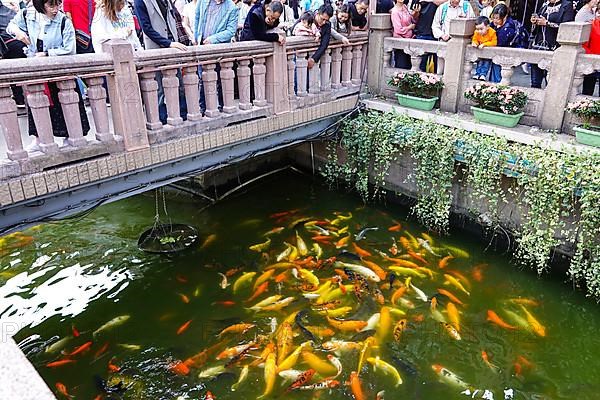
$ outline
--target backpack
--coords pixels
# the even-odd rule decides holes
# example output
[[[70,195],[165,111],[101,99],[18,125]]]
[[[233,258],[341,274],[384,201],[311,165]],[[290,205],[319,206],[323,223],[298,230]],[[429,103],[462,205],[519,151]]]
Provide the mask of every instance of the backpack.
[[[510,42],[510,47],[515,48],[529,48],[530,34],[523,24],[518,21],[513,20],[515,26],[516,34]]]
[[[441,16],[441,24],[443,27],[445,21],[449,6],[449,2],[447,1],[442,5]],[[466,15],[464,16],[468,15],[469,6],[469,2],[465,0],[463,0],[463,13]]]
[[[22,10],[22,17],[25,24],[25,32],[28,36],[29,34],[29,33],[27,29],[26,14],[27,16],[27,8],[26,8]],[[63,15],[63,17],[61,21],[61,35],[64,34],[64,30],[66,22],[66,19],[69,18],[65,15]]]

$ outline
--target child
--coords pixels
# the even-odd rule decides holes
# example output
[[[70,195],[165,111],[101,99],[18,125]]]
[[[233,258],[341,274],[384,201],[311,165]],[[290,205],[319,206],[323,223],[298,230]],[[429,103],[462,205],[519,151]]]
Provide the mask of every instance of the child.
[[[299,20],[296,24],[293,29],[293,36],[310,36],[315,37],[314,24],[314,15],[309,11],[305,11],[301,16]]]
[[[483,7],[481,11],[480,12],[480,16],[484,16],[488,18],[490,18],[493,9],[496,3],[495,0],[481,0],[481,3]]]
[[[348,35],[349,37],[352,31],[351,26],[349,5],[343,4],[337,8],[335,16],[331,18],[330,22],[331,24],[331,34],[333,39],[340,40],[345,44],[349,44]]]
[[[497,44],[497,38],[495,30],[490,27],[490,20],[484,16],[479,16],[476,20],[475,32],[472,39],[472,43],[473,47],[481,48],[496,46]],[[477,62],[477,66],[475,74],[475,79],[486,80],[491,66],[491,60],[480,60]]]

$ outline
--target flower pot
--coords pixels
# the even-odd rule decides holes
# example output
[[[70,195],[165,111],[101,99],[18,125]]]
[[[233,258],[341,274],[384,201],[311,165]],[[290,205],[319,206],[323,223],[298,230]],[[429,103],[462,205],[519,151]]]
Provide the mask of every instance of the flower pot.
[[[429,111],[433,109],[435,104],[439,97],[426,98],[422,98],[404,94],[396,94],[396,96],[400,105],[411,108],[420,110]]]
[[[592,126],[585,128],[580,126],[572,128],[576,133],[576,138],[577,142],[583,144],[596,147],[600,147],[600,127]]]
[[[512,128],[516,126],[524,114],[523,112],[516,114],[506,114],[499,112],[492,111],[472,106],[471,105],[471,109],[475,118],[479,122],[483,122],[495,125]]]

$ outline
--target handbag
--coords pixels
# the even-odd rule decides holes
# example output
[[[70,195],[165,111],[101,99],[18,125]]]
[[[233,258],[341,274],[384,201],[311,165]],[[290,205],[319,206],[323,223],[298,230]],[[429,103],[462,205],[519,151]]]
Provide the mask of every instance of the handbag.
[[[184,29],[182,17],[172,1],[171,2],[171,13],[175,21],[177,33],[178,42],[183,44],[187,46],[191,45],[191,41],[185,29]]]
[[[91,40],[91,36],[87,33],[79,29],[76,29],[75,32],[76,45],[78,50],[78,53],[87,51],[91,50],[92,41]],[[88,16],[89,22],[88,31],[91,31],[92,17],[92,0],[88,0]]]

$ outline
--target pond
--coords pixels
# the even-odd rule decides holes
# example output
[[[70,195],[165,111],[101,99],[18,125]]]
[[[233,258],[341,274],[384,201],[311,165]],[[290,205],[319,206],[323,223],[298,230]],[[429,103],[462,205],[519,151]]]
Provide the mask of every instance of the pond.
[[[15,339],[58,398],[93,399],[251,399],[259,398],[321,399],[470,399],[595,399],[600,391],[600,307],[555,276],[538,277],[511,264],[510,255],[485,252],[485,244],[463,233],[440,238],[407,219],[407,210],[395,204],[364,205],[355,195],[336,192],[311,178],[287,172],[261,181],[201,212],[206,204],[187,196],[168,196],[167,205],[171,222],[195,225],[200,240],[185,252],[162,256],[137,250],[138,236],[154,222],[155,198],[145,194],[102,206],[87,215],[51,224],[45,224],[0,239],[0,321],[6,330],[17,331]]]

